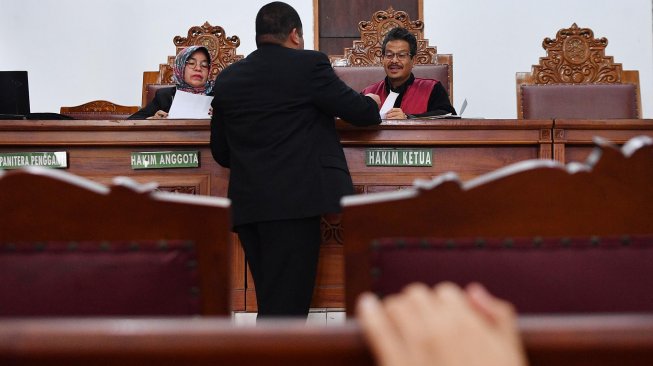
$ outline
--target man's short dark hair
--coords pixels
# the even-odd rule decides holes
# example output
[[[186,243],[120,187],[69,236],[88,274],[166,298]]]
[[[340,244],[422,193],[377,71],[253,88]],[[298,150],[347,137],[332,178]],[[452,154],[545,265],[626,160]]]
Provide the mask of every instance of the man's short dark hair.
[[[386,46],[388,42],[396,40],[402,40],[408,42],[410,49],[410,53],[411,57],[415,56],[417,52],[417,42],[416,37],[405,28],[401,27],[397,27],[390,30],[386,35],[383,41],[382,46],[382,52],[385,53]]]
[[[288,37],[293,28],[297,28],[300,36],[302,35],[302,24],[299,16],[295,9],[286,3],[276,1],[265,5],[260,9],[256,17],[255,25],[256,31],[256,41],[257,45],[264,43],[283,43]]]

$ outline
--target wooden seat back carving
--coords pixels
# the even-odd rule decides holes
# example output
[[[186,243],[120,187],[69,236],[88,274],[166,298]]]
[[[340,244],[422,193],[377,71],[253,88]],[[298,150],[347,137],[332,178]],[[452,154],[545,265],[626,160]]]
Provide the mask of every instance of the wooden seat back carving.
[[[140,185],[126,178],[116,179],[113,186],[108,187],[62,171],[38,167],[0,172],[0,264],[0,316],[104,316],[227,315],[230,310],[230,264],[229,200],[222,198],[155,192],[156,184]]]
[[[641,102],[638,71],[623,70],[621,63],[614,63],[613,57],[604,55],[608,41],[605,37],[597,39],[590,28],[580,28],[575,23],[569,28],[565,28],[558,31],[555,39],[545,38],[542,44],[548,56],[540,58],[539,65],[533,65],[531,73],[517,72],[516,77],[517,111],[519,119],[566,118],[604,119],[609,118],[641,118]]]
[[[373,276],[371,270],[371,243],[377,238],[417,237],[422,238],[431,237],[457,240],[466,238],[571,237],[621,237],[653,234],[653,227],[650,220],[653,214],[653,140],[645,135],[632,139],[621,148],[599,141],[599,145],[585,163],[571,163],[566,166],[552,160],[526,160],[500,169],[463,183],[452,172],[427,181],[417,181],[413,187],[401,191],[352,196],[343,198],[342,228],[344,233],[346,309],[351,312],[361,291],[369,291],[372,287]]]
[[[429,46],[429,40],[424,38],[424,22],[420,20],[411,20],[407,12],[395,10],[391,6],[386,10],[381,10],[374,13],[369,21],[361,21],[358,26],[362,39],[354,41],[351,48],[345,48],[343,55],[333,55],[329,57],[334,67],[370,66],[381,66],[382,43],[388,31],[397,27],[403,27],[409,30],[417,39],[417,53],[415,57],[415,65],[438,65],[437,68],[444,68],[444,71],[435,71],[439,75],[446,74],[446,81],[443,77],[439,79],[448,91],[450,99],[453,100],[453,56],[449,54],[438,54],[436,46]],[[380,80],[379,78],[373,79],[366,75],[363,80],[357,80],[353,83],[346,79],[342,79],[355,90],[360,85],[369,85]]]
[[[96,100],[81,105],[68,107],[60,107],[60,114],[69,116],[75,119],[86,120],[106,120],[125,119],[139,110],[139,106],[123,106],[104,100]]]
[[[143,85],[142,106],[144,107],[154,97],[154,93],[149,93],[148,89],[148,85],[155,84],[173,84],[173,68],[176,55],[184,48],[195,45],[205,46],[208,49],[211,57],[211,71],[210,78],[215,79],[219,72],[229,65],[243,58],[243,55],[236,55],[236,50],[240,43],[239,37],[234,35],[230,37],[227,36],[225,30],[220,26],[213,26],[206,21],[202,26],[194,26],[189,29],[186,37],[176,36],[172,39],[175,46],[175,56],[168,56],[167,62],[159,65],[159,71],[145,71],[143,77]]]

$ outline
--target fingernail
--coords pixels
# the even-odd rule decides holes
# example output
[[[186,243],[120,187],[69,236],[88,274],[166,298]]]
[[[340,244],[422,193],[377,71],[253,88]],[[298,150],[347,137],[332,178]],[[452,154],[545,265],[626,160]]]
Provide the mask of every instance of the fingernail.
[[[369,292],[365,292],[359,296],[357,305],[359,309],[365,310],[369,310],[375,308],[379,306],[379,301],[377,297],[373,294]]]
[[[478,301],[486,302],[486,303],[495,297],[480,283],[472,283],[467,286],[467,289],[466,289],[470,296],[474,297]]]

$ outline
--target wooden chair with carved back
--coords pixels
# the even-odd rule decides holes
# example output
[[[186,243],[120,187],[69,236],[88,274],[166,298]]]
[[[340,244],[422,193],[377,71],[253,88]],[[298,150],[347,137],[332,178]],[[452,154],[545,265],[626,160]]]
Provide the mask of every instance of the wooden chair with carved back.
[[[62,171],[39,167],[31,167],[19,170],[0,171],[0,252],[0,317],[63,316],[166,316],[227,315],[230,311],[229,201],[224,198],[188,195],[153,191],[155,184],[140,185],[126,178],[116,178],[112,186],[108,187]]]
[[[533,65],[530,73],[520,71],[516,75],[517,113],[519,119],[540,119],[563,118],[599,119],[623,118],[630,119],[641,118],[641,101],[638,71],[622,70],[622,65],[614,62],[613,57],[604,55],[608,42],[605,37],[596,39],[591,29],[578,27],[575,23],[569,28],[565,28],[558,31],[555,39],[546,38],[541,42],[548,56],[540,58],[539,65]]]
[[[143,74],[142,97],[142,108],[155,97],[154,95],[159,88],[168,87],[173,83],[173,66],[176,55],[184,48],[195,45],[205,46],[209,51],[211,60],[211,74],[208,76],[213,79],[227,66],[243,58],[243,55],[236,55],[236,49],[240,44],[240,40],[238,36],[227,37],[225,30],[220,26],[213,26],[206,21],[202,26],[194,26],[189,29],[186,37],[176,36],[172,39],[175,46],[175,56],[168,56],[167,62],[159,65],[159,71],[145,71]]]
[[[331,55],[330,59],[336,72],[344,82],[357,91],[361,91],[366,87],[384,78],[385,74],[381,61],[382,55],[382,43],[388,31],[397,27],[404,27],[414,34],[417,39],[417,51],[413,72],[416,77],[430,78],[439,80],[448,92],[451,101],[453,101],[453,56],[449,54],[438,54],[436,46],[429,46],[429,40],[424,38],[424,22],[420,20],[411,20],[407,12],[395,10],[391,6],[386,10],[381,10],[374,13],[369,21],[361,21],[358,26],[362,39],[354,41],[351,48],[344,48],[344,55]]]
[[[387,294],[397,291],[408,283],[417,281],[435,283],[447,280],[464,285],[473,281],[485,283],[492,292],[514,303],[521,312],[653,312],[653,285],[644,279],[652,277],[653,245],[653,138],[641,136],[632,139],[621,148],[601,140],[586,163],[571,163],[566,166],[551,160],[528,160],[511,165],[463,183],[452,173],[427,181],[417,181],[413,188],[400,191],[344,197],[342,223],[344,234],[346,310],[352,312],[357,297],[361,292],[374,290]]]
[[[103,100],[96,100],[80,105],[67,107],[63,105],[60,109],[60,114],[68,116],[75,119],[86,120],[110,120],[125,119],[139,110],[139,106],[126,106],[115,104],[109,101]]]

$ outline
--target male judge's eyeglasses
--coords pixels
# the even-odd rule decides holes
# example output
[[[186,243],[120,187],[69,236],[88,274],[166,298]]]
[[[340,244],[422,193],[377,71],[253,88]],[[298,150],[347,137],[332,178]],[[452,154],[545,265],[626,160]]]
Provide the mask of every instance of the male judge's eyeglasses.
[[[395,53],[391,52],[387,52],[383,54],[383,57],[387,60],[391,60],[395,58],[395,56],[398,60],[403,61],[407,60],[410,56],[410,52],[403,52]]]

